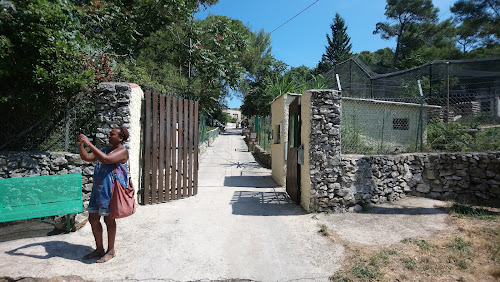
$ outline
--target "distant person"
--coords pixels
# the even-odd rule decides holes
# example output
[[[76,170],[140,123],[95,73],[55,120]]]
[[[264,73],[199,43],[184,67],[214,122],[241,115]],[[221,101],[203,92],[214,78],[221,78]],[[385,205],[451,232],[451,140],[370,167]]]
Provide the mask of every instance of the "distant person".
[[[96,249],[90,253],[84,256],[84,259],[98,258],[97,263],[102,263],[111,259],[116,255],[115,250],[116,222],[114,218],[110,216],[110,201],[112,193],[112,186],[115,177],[113,171],[116,167],[116,176],[124,187],[128,187],[128,176],[127,161],[129,157],[128,150],[123,146],[123,142],[127,140],[129,136],[128,130],[123,126],[112,129],[109,135],[109,143],[111,146],[101,150],[94,146],[84,134],[79,134],[77,141],[79,154],[83,161],[96,162],[93,177],[93,186],[88,208],[89,218],[96,244]],[[106,252],[103,244],[103,229],[100,220],[102,215],[107,228],[108,246]],[[85,150],[84,144],[90,149],[90,153]]]

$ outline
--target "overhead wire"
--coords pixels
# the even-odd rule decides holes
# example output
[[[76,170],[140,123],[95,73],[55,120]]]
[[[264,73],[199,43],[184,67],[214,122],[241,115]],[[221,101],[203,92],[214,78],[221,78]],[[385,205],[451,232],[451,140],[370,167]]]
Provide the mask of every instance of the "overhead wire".
[[[311,7],[318,2],[320,1],[318,0],[317,0],[311,4],[307,7],[291,18],[267,34],[269,35],[283,26],[292,20],[305,11]]]

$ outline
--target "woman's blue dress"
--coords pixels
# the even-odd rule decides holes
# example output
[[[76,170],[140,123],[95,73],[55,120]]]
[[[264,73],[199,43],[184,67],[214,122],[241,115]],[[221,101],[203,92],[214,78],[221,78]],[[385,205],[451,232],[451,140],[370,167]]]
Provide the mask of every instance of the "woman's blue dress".
[[[88,213],[97,213],[101,216],[108,216],[110,213],[109,205],[112,194],[112,188],[115,177],[113,171],[116,165],[117,170],[116,177],[124,187],[128,187],[128,173],[127,164],[115,163],[117,164],[104,164],[99,161],[97,161],[95,165],[93,180],[93,186],[89,202],[88,209]],[[103,149],[104,154],[111,148],[107,148]]]

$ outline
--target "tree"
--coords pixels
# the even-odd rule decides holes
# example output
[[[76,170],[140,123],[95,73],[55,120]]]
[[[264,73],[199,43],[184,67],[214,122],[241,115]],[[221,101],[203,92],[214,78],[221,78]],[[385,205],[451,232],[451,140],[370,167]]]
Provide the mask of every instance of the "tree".
[[[275,97],[275,92],[269,91],[269,88],[272,87],[273,81],[281,82],[283,80],[284,72],[288,66],[285,63],[276,59],[270,54],[263,57],[265,58],[256,69],[256,71],[245,79],[245,83],[241,89],[244,95],[243,102],[241,109],[243,115],[248,116],[260,115],[265,116],[270,113],[270,104]],[[283,84],[287,86],[288,82]]]
[[[306,66],[302,65],[303,66],[295,67],[291,67],[289,71],[285,73],[290,76],[290,78],[294,80],[298,85],[304,85],[309,81],[313,80],[314,79],[313,70]]]
[[[439,9],[433,7],[432,0],[387,0],[386,10],[385,14],[391,22],[380,22],[376,24],[376,28],[373,33],[380,34],[383,39],[388,39],[396,37],[396,45],[393,62],[393,69],[398,66],[400,54],[409,55],[413,49],[417,49],[424,44],[420,39],[422,39],[422,35],[431,23],[437,22],[437,14]]]
[[[312,71],[313,75],[316,75],[325,73],[332,69],[334,65],[330,62],[328,60],[325,55],[322,55],[321,61],[319,61],[315,68]]]
[[[454,3],[450,10],[454,15],[456,20],[459,24],[457,28],[457,36],[458,42],[461,46],[463,54],[471,50],[480,47],[485,47],[491,45],[498,44],[500,39],[500,1],[496,0],[459,0]]]
[[[116,55],[133,57],[137,57],[140,51],[144,46],[144,40],[159,30],[165,29],[171,32],[171,36],[178,37],[172,27],[173,24],[190,24],[194,13],[197,12],[200,5],[206,6],[215,4],[219,0],[159,0],[151,1],[129,0],[111,1],[113,0],[94,0],[92,1],[72,0],[77,3],[84,12],[86,16],[83,22],[85,26],[86,36],[100,41],[105,46],[106,51]]]
[[[347,27],[343,18],[337,13],[336,14],[332,24],[330,25],[331,31],[331,37],[328,33],[326,36],[328,44],[329,45],[325,46],[326,50],[324,57],[326,61],[332,64],[338,63],[346,60],[352,56],[351,51],[352,45],[350,42],[350,38],[347,33]]]
[[[363,51],[359,54],[359,58],[366,64],[370,67],[371,70],[377,73],[386,73],[393,72],[392,63],[394,57],[394,53],[391,48],[387,47],[386,48],[380,49],[374,52],[367,51]]]
[[[270,35],[261,30],[249,38],[248,48],[244,55],[244,59],[242,63],[246,70],[245,77],[240,85],[239,89],[243,97],[243,103],[241,107],[242,114],[246,116],[261,115],[266,115],[270,110],[270,103],[274,97],[265,91],[271,82],[277,75],[279,80],[288,66],[284,63],[274,58],[271,53]]]
[[[91,82],[93,78],[93,71],[87,67],[85,58],[87,54],[84,50],[87,45],[87,40],[80,31],[80,12],[71,2],[60,0],[26,0],[24,1],[12,1],[10,5],[0,11],[0,101],[34,106],[32,110],[48,111],[53,108],[55,104],[63,103],[68,100]]]

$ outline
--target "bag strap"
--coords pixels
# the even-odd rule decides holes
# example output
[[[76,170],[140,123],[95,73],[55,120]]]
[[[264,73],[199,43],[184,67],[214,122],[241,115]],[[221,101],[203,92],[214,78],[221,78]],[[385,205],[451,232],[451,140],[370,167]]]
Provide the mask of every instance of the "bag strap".
[[[130,179],[131,177],[130,172],[129,159],[127,159],[127,163],[126,161],[128,172],[128,176],[129,180],[128,181],[129,185],[127,186],[130,186]],[[114,167],[113,172],[115,179],[116,180],[118,180],[117,175],[117,163],[114,163]]]

